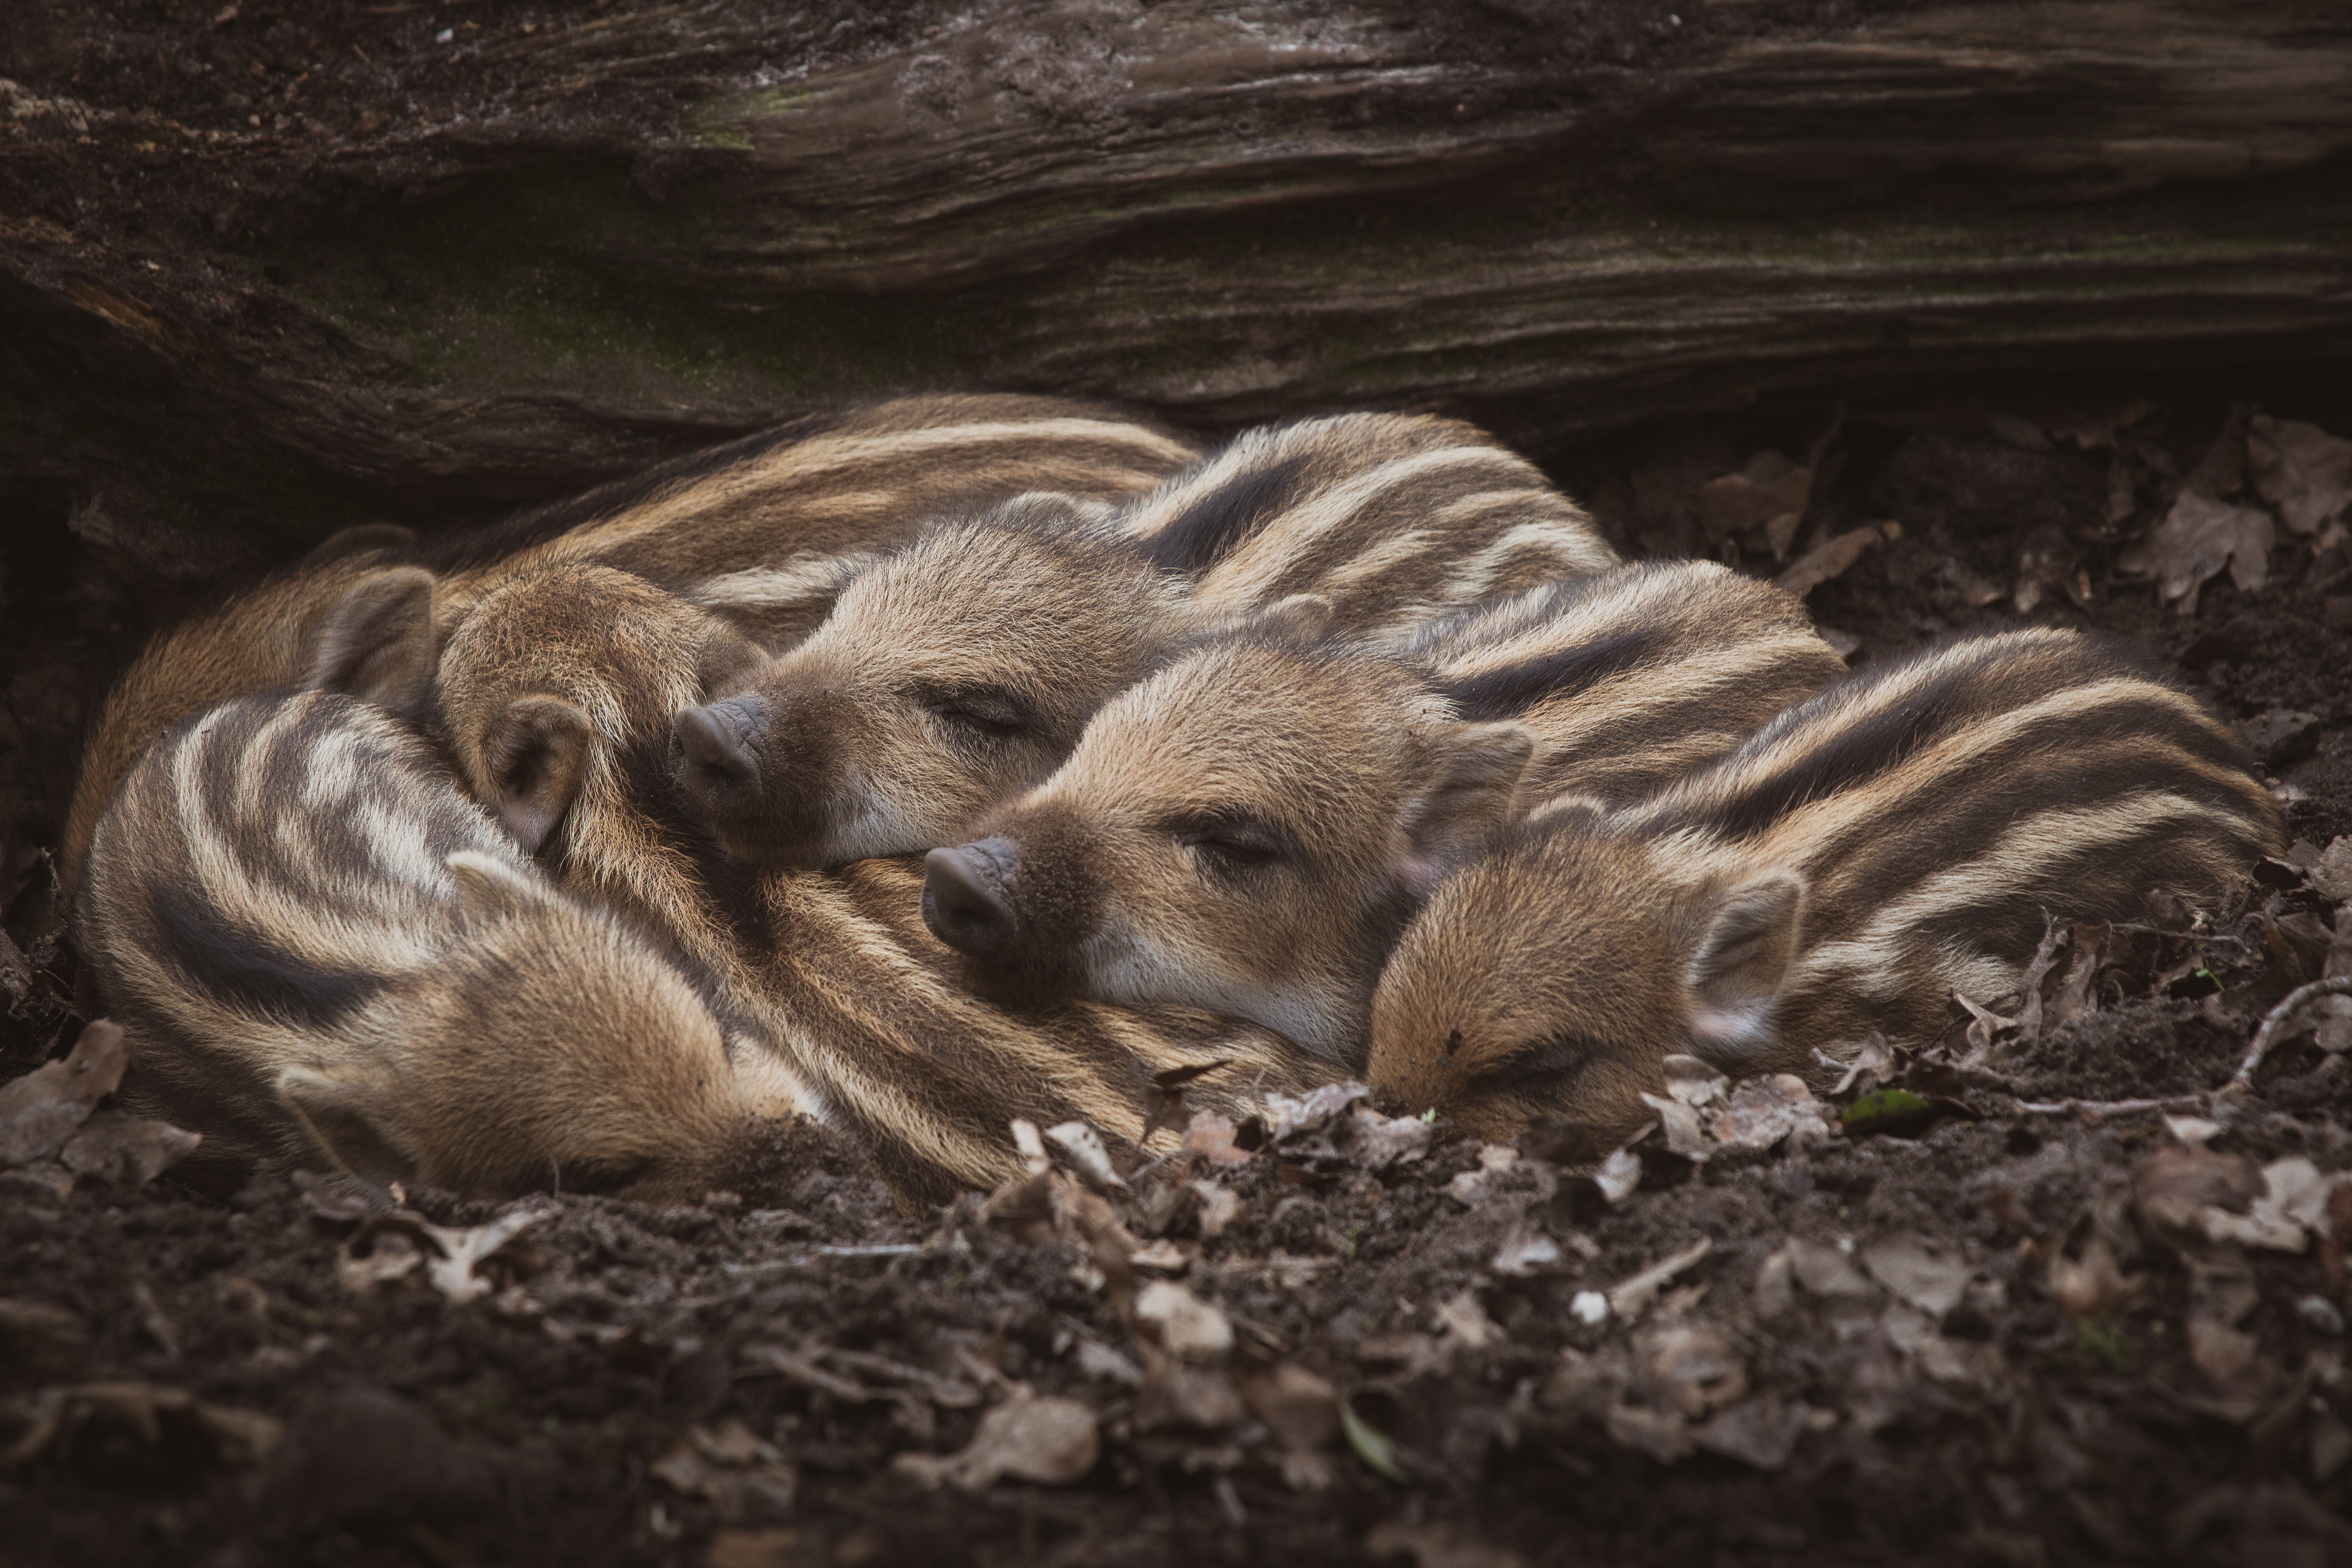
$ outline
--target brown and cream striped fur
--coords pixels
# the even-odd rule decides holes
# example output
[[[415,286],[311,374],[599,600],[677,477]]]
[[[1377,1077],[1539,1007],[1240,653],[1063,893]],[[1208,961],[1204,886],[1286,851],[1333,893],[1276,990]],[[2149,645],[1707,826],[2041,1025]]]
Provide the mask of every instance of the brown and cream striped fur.
[[[1525,806],[1529,788],[1622,801],[1727,748],[1843,668],[1789,595],[1705,563],[1633,566],[1516,596],[1433,630],[1398,658],[1334,637],[1307,600],[1289,601],[1256,626],[1203,643],[1104,706],[1059,772],[982,824],[979,841],[930,854],[927,907],[935,931],[968,954],[982,982],[1018,995],[1076,994],[1133,1005],[1181,1002],[1258,1021],[1333,1064],[1361,1065],[1371,991],[1390,946],[1428,888]]]
[[[1375,996],[1370,1082],[1398,1103],[1441,1111],[1471,1133],[1504,1138],[1540,1117],[1585,1125],[1600,1147],[1633,1130],[1664,1055],[1687,1052],[1740,1072],[1806,1068],[1812,1055],[1880,1033],[1917,1045],[1934,1040],[1955,1013],[1954,993],[1985,1003],[2015,992],[2048,921],[2137,921],[2159,890],[2210,906],[2283,842],[2280,816],[2236,738],[2197,701],[2100,641],[2060,630],[2021,630],[1967,638],[1850,677],[1785,714],[1730,755],[1638,804],[1609,813],[1577,801],[1538,814],[1503,847],[1442,884],[1399,943]]]
[[[741,1047],[677,963],[635,929],[563,893],[467,798],[425,747],[377,710],[339,694],[238,698],[184,721],[137,760],[95,835],[79,915],[103,999],[135,1047],[129,1093],[147,1108],[204,1132],[213,1163],[327,1164],[378,1189],[394,1181],[493,1198],[551,1186],[678,1202],[737,1182],[770,1128],[797,1107],[751,1093],[729,1059]]]
[[[1016,1116],[1045,1125],[1083,1117],[1118,1145],[1140,1142],[1152,1076],[1174,1068],[1225,1062],[1192,1092],[1197,1104],[1230,1103],[1263,1089],[1295,1089],[1325,1076],[1279,1038],[1247,1025],[1176,1007],[1140,1014],[1079,1003],[1018,1017],[972,994],[955,958],[921,924],[919,865],[907,860],[865,860],[833,873],[753,869],[720,852],[676,794],[670,771],[670,716],[724,661],[736,634],[710,613],[629,575],[604,568],[564,566],[512,580],[487,596],[450,642],[439,670],[444,725],[469,788],[511,821],[519,795],[545,824],[539,854],[570,889],[667,932],[722,1007],[753,1021],[774,1054],[776,1084],[803,1087],[814,1115],[866,1143],[909,1201],[1001,1181],[1021,1169],[1006,1124]],[[561,753],[569,798],[537,795],[541,757]]]
[[[682,784],[730,849],[764,863],[820,866],[950,843],[985,810],[1042,779],[1066,756],[1089,714],[1202,632],[1293,595],[1312,594],[1328,604],[1333,626],[1375,647],[1400,647],[1437,619],[1492,595],[1604,570],[1616,559],[1586,516],[1524,460],[1465,424],[1424,416],[1354,415],[1256,429],[1107,517],[1063,500],[1024,499],[988,515],[950,520],[852,582],[814,635],[749,676],[738,692],[678,715]]]
[[[407,712],[425,703],[438,649],[475,600],[506,574],[554,563],[601,563],[633,572],[698,599],[771,650],[787,645],[823,620],[843,582],[932,517],[1034,490],[1064,490],[1082,499],[1114,502],[1149,488],[1200,456],[1192,440],[1124,411],[1066,399],[1009,395],[908,397],[815,416],[673,462],[490,528],[418,540],[402,528],[347,530],[299,566],[160,635],[118,682],[89,740],[59,854],[70,887],[100,816],[132,759],[177,721],[234,695],[323,683]]]

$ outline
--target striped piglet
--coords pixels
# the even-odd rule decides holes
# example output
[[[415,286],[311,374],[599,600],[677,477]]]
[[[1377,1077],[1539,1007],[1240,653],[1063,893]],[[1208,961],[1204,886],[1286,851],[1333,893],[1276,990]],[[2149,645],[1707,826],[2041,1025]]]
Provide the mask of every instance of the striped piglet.
[[[551,1187],[682,1202],[752,1175],[772,1121],[800,1109],[789,1087],[736,1068],[742,1042],[657,942],[560,890],[452,781],[423,744],[377,710],[341,694],[236,699],[182,722],[135,762],[96,831],[78,910],[79,933],[106,1005],[134,1047],[129,1094],[149,1110],[204,1131],[215,1163],[327,1165],[377,1189],[396,1181],[489,1198]]]
[[[1504,1138],[1542,1117],[1586,1126],[1601,1146],[1637,1125],[1665,1055],[1688,1052],[1739,1073],[1805,1068],[1812,1053],[1882,1033],[1897,1041],[1932,1042],[1955,1011],[1955,992],[1981,1002],[2014,993],[2052,919],[2102,921],[2142,919],[2152,893],[2172,892],[2210,906],[2283,844],[2281,817],[2237,739],[2200,704],[2102,641],[2059,630],[2019,630],[1966,638],[1852,676],[1784,714],[1733,753],[1638,804],[1614,809],[1575,796],[1537,812],[1496,851],[1442,883],[1397,945],[1373,999],[1370,1081],[1393,1100],[1444,1113],[1469,1132]]]

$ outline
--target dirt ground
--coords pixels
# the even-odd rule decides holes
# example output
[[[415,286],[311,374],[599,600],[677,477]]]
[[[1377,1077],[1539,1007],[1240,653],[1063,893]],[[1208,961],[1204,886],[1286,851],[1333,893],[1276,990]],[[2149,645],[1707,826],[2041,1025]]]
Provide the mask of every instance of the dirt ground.
[[[1067,1160],[1023,1188],[906,1217],[844,1148],[788,1186],[667,1211],[567,1195],[494,1212],[424,1194],[373,1220],[277,1175],[223,1198],[37,1164],[0,1175],[0,1563],[671,1563],[1412,1562],[1429,1568],[1534,1563],[2352,1563],[2352,1387],[2342,1361],[2352,1205],[2327,1179],[2352,1163],[2338,1020],[2276,1047],[2249,1089],[2222,1095],[2261,1018],[2292,986],[2351,962],[2352,816],[2352,553],[2259,456],[2302,438],[2210,381],[2189,387],[2002,385],[1825,400],[1550,453],[1553,470],[1635,553],[1723,550],[1757,573],[1825,572],[1811,603],[1860,663],[1965,626],[2020,619],[2100,628],[2137,641],[2244,729],[2264,752],[2299,846],[2231,909],[2154,916],[2146,931],[2072,931],[2033,999],[1984,999],[2002,1019],[1918,1056],[1864,1055],[1851,1081],[1756,1117],[1766,1086],[1685,1085],[1696,1132],[1656,1133],[1593,1179],[1550,1163],[1542,1136],[1488,1149],[1357,1105],[1307,1104],[1269,1127],[1198,1127],[1181,1155],[1097,1196]],[[5,1076],[72,1044],[74,970],[45,862],[90,706],[148,622],[38,497],[19,492],[0,557],[0,795],[6,828]],[[2279,380],[2269,414],[2352,432],[2344,407]],[[2164,596],[2211,567],[2189,614]]]

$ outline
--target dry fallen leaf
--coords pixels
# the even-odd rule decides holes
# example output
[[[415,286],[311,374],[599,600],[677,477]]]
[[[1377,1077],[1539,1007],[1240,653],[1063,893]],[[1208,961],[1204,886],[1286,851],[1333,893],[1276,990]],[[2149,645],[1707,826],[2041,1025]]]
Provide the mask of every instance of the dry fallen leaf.
[[[956,1454],[944,1457],[903,1453],[893,1459],[893,1468],[932,1489],[950,1484],[968,1492],[980,1492],[1004,1477],[1045,1485],[1067,1485],[1083,1479],[1094,1468],[1101,1448],[1095,1412],[1079,1401],[1057,1396],[1040,1396],[1024,1386],[1004,1403],[991,1409],[982,1418],[971,1442]]]
[[[1543,1384],[1538,1396],[1543,1405],[1598,1418],[1622,1401],[1632,1376],[1629,1355],[1621,1344],[1607,1344],[1590,1353],[1567,1345],[1561,1349],[1559,1364]]]
[[[1435,1324],[1446,1338],[1472,1351],[1483,1350],[1504,1341],[1505,1334],[1487,1314],[1473,1289],[1466,1289],[1434,1309]]]
[[[1829,1092],[1835,1098],[1853,1092],[1865,1093],[1893,1081],[1898,1069],[1895,1052],[1884,1036],[1874,1032],[1853,1047],[1851,1058],[1833,1053],[1816,1052],[1816,1058],[1823,1066],[1843,1071],[1841,1078]]]
[[[1033,1121],[1016,1118],[1010,1121],[1009,1126],[1016,1150],[1022,1157],[1028,1173],[1034,1176],[1043,1176],[1051,1167],[1050,1158],[1045,1150],[1040,1131]]]
[[[1090,1339],[1080,1339],[1076,1347],[1079,1369],[1087,1375],[1133,1387],[1142,1383],[1144,1373],[1133,1362],[1115,1349]]]
[[[1236,1132],[1235,1124],[1229,1119],[1206,1110],[1194,1113],[1182,1138],[1181,1148],[1186,1152],[1200,1154],[1213,1162],[1226,1163],[1246,1163],[1252,1156],[1252,1152],[1239,1147],[1234,1142]]]
[[[2164,1114],[2161,1118],[2162,1123],[2175,1139],[2187,1146],[2203,1146],[2223,1131],[2220,1124],[2208,1119],[2187,1115]]]
[[[1196,1365],[1177,1360],[1146,1342],[1142,1347],[1145,1363],[1143,1380],[1136,1394],[1133,1417],[1139,1430],[1152,1431],[1177,1427],[1215,1432],[1236,1426],[1245,1418],[1246,1410],[1238,1389],[1227,1369],[1219,1365]]]
[[[2290,531],[2302,536],[2315,533],[2352,506],[2352,441],[2335,437],[2306,422],[2277,420],[2259,413],[2249,420],[2245,445],[2251,476],[2263,499],[2274,505]]]
[[[1129,1261],[1137,1269],[1171,1275],[1181,1274],[1191,1266],[1192,1256],[1181,1245],[1166,1238],[1160,1238],[1140,1247],[1130,1254]]]
[[[2305,1157],[2290,1155],[2262,1169],[2263,1190],[2253,1195],[2242,1211],[2219,1204],[2208,1204],[2198,1209],[2197,1222],[2207,1239],[2292,1253],[2305,1252],[2310,1233],[2326,1231],[2333,1184]]]
[[[1242,1387],[1245,1404],[1272,1434],[1282,1451],[1285,1479],[1296,1491],[1325,1490],[1338,1477],[1326,1454],[1339,1436],[1340,1426],[1338,1394],[1329,1382],[1294,1363],[1284,1360]]]
[[[1171,1128],[1182,1124],[1185,1092],[1197,1079],[1229,1064],[1222,1058],[1216,1061],[1171,1068],[1157,1074],[1144,1092],[1145,1127],[1139,1142],[1149,1141],[1154,1132],[1164,1127]]]
[[[118,1087],[128,1062],[128,1049],[121,1027],[105,1019],[85,1026],[69,1055],[0,1087],[0,1167],[21,1165],[57,1152],[89,1116],[97,1102]]]
[[[2336,900],[2352,900],[2352,835],[2334,837],[2305,869],[2313,887],[2326,898]],[[2339,921],[2339,931],[2344,928]]]
[[[2078,605],[2086,605],[2090,598],[2089,578],[2079,550],[2063,539],[2043,539],[2020,550],[2016,585],[2011,595],[2012,607],[2021,615],[2031,613],[2053,588]]]
[[[1659,1066],[1670,1096],[1684,1104],[1696,1109],[1703,1108],[1720,1100],[1729,1087],[1729,1079],[1722,1071],[1701,1058],[1675,1053],[1663,1058]]]
[[[1642,1093],[1640,1099],[1656,1113],[1669,1151],[1696,1163],[1704,1163],[1715,1154],[1717,1145],[1707,1136],[1699,1112],[1679,1099]]]
[[[1637,1384],[1647,1405],[1698,1422],[1745,1399],[1748,1386],[1745,1365],[1728,1341],[1716,1330],[1699,1325],[1670,1323],[1641,1332],[1635,1342]]]
[[[1488,1264],[1489,1270],[1497,1275],[1513,1278],[1528,1278],[1552,1273],[1562,1262],[1560,1244],[1538,1228],[1523,1222],[1514,1227]],[[1578,1236],[1574,1238],[1590,1247],[1590,1240]]]
[[[110,1182],[143,1184],[181,1163],[203,1142],[201,1134],[181,1129],[156,1119],[134,1117],[119,1110],[102,1110],[90,1117],[59,1153],[59,1161],[68,1171]]]
[[[2275,526],[2266,510],[2224,501],[2196,490],[2184,489],[2161,523],[2147,538],[2123,552],[2117,563],[2126,572],[2156,577],[2160,597],[2187,616],[2194,613],[2202,584],[2227,568],[2240,590],[2253,593],[2267,581],[2268,552],[2275,542]]]
[[[1199,1200],[1199,1225],[1202,1239],[1214,1240],[1241,1219],[1245,1206],[1240,1197],[1230,1189],[1220,1184],[1202,1180],[1195,1180],[1187,1184]]]
[[[2205,1406],[2226,1419],[2247,1421],[2266,1403],[2281,1381],[2279,1365],[2263,1353],[2258,1336],[2240,1326],[2261,1300],[2258,1286],[2240,1254],[2226,1255],[2217,1266],[2200,1267],[2193,1271],[2183,1335],[2191,1360],[2215,1392]]]
[[[1610,1154],[1594,1171],[1593,1179],[1607,1202],[1612,1205],[1622,1204],[1638,1186],[1642,1173],[1641,1159],[1629,1148],[1620,1148]]]
[[[1160,1345],[1178,1359],[1203,1364],[1220,1363],[1233,1349],[1234,1332],[1230,1321],[1214,1306],[1201,1300],[1181,1284],[1163,1280],[1146,1285],[1137,1297],[1134,1310],[1138,1321],[1155,1329]]]
[[[1745,1079],[1730,1091],[1725,1110],[1715,1121],[1710,1131],[1724,1144],[1756,1149],[1769,1149],[1786,1138],[1793,1148],[1833,1137],[1829,1114],[1814,1098],[1803,1079],[1790,1073]]]
[[[1375,1171],[1420,1159],[1428,1149],[1435,1133],[1433,1124],[1416,1116],[1389,1118],[1367,1106],[1358,1105],[1349,1111],[1346,1123],[1349,1135],[1348,1152]]]
[[[1801,598],[1822,584],[1841,576],[1875,542],[1898,536],[1898,525],[1888,523],[1863,526],[1837,535],[1819,544],[1796,560],[1775,579],[1776,585]]]
[[[102,1382],[57,1387],[0,1400],[0,1407],[16,1416],[19,1435],[0,1456],[0,1472],[15,1468],[41,1457],[63,1437],[92,1426],[124,1436],[141,1447],[154,1450],[174,1436],[193,1436],[218,1463],[242,1467],[254,1463],[276,1447],[283,1436],[283,1424],[262,1413],[211,1405],[182,1388],[133,1382]],[[110,1445],[104,1441],[89,1445],[92,1451],[104,1452]]]
[[[1855,1266],[1844,1249],[1832,1244],[1791,1236],[1784,1246],[1795,1280],[1811,1295],[1823,1298],[1864,1298],[1875,1295],[1875,1289]]]
[[[1479,1163],[1475,1168],[1457,1173],[1448,1182],[1447,1194],[1466,1207],[1475,1206],[1485,1194],[1494,1173],[1513,1168],[1520,1160],[1519,1150],[1510,1145],[1486,1143],[1482,1145],[1478,1156]]]
[[[1813,1412],[1801,1401],[1784,1401],[1773,1395],[1761,1395],[1724,1411],[1690,1434],[1696,1447],[1738,1460],[1764,1472],[1775,1471],[1785,1466],[1801,1436],[1813,1425]]]
[[[1113,1165],[1099,1131],[1083,1121],[1071,1121],[1046,1130],[1043,1137],[1060,1150],[1084,1180],[1099,1189],[1126,1190],[1127,1184]]]
[[[1666,1284],[1706,1257],[1712,1249],[1712,1240],[1703,1236],[1685,1249],[1621,1282],[1607,1293],[1608,1303],[1614,1315],[1629,1321],[1638,1319]]]
[[[1279,1143],[1297,1135],[1326,1129],[1356,1101],[1369,1098],[1371,1090],[1361,1083],[1345,1082],[1320,1086],[1297,1098],[1273,1092],[1265,1100],[1269,1142]]]
[[[2080,1319],[2103,1316],[2137,1301],[2145,1288],[2143,1277],[2126,1273],[2105,1237],[2094,1232],[2084,1242],[2078,1254],[2071,1256],[2063,1250],[2050,1256],[2047,1267],[2050,1294],[2068,1318]]]
[[[467,1304],[490,1293],[494,1283],[477,1275],[475,1269],[525,1230],[548,1216],[546,1209],[517,1209],[478,1227],[438,1226],[404,1209],[370,1216],[347,1240],[338,1260],[338,1276],[347,1289],[362,1294],[394,1282],[408,1279],[422,1268],[425,1279],[454,1304]]]
[[[1932,1317],[1939,1319],[1958,1304],[1976,1271],[1965,1259],[1937,1256],[1916,1232],[1905,1231],[1884,1236],[1860,1249],[1861,1259],[1867,1271],[1896,1296]]]
[[[730,1417],[714,1426],[692,1426],[667,1455],[649,1467],[651,1474],[676,1490],[709,1500],[719,1521],[730,1523],[778,1518],[789,1514],[800,1482],[797,1471],[779,1451],[736,1417]]]
[[[1693,500],[1710,543],[1718,546],[1736,534],[1746,535],[1750,547],[1768,548],[1777,560],[1786,558],[1808,504],[1813,475],[1811,468],[1799,467],[1777,451],[1759,451],[1741,471],[1713,479],[1698,487]]]
[[[2173,1245],[2193,1252],[2210,1240],[2207,1226],[2208,1211],[2245,1215],[2263,1189],[2263,1176],[2248,1160],[2194,1146],[2161,1149],[2143,1161],[2132,1178],[2133,1201],[2150,1231]]]

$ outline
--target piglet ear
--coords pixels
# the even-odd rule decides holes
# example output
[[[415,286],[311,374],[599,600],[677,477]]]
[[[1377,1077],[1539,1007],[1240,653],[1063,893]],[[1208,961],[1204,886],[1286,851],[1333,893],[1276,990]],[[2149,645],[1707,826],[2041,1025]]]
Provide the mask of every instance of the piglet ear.
[[[457,886],[460,905],[467,915],[483,921],[509,918],[547,904],[551,891],[530,868],[482,852],[467,850],[452,853],[445,862]]]
[[[428,700],[438,660],[434,613],[436,578],[422,568],[401,567],[366,574],[326,612],[311,634],[311,666],[304,685],[309,689],[347,693],[394,712],[413,712]]]
[[[1430,740],[1422,789],[1408,801],[1399,822],[1409,846],[1404,879],[1416,894],[1425,895],[1444,875],[1476,854],[1491,834],[1509,822],[1519,782],[1534,753],[1537,737],[1525,724],[1507,721],[1454,724]]]
[[[293,1067],[280,1072],[275,1085],[278,1097],[318,1152],[369,1186],[381,1189],[395,1182],[415,1183],[418,1163],[392,1129],[392,1098],[382,1088],[306,1068]]]
[[[1801,931],[1805,885],[1795,874],[1777,870],[1738,886],[1721,896],[1706,917],[1706,928],[1685,971],[1693,1003],[1691,1029],[1695,1053],[1719,1066],[1743,1065],[1758,1060],[1779,1044],[1772,1011],[1796,955]]]
[[[595,737],[588,719],[580,707],[553,696],[533,695],[513,700],[493,721],[482,745],[490,787],[490,805],[527,854],[537,852],[573,803],[583,784]]]

